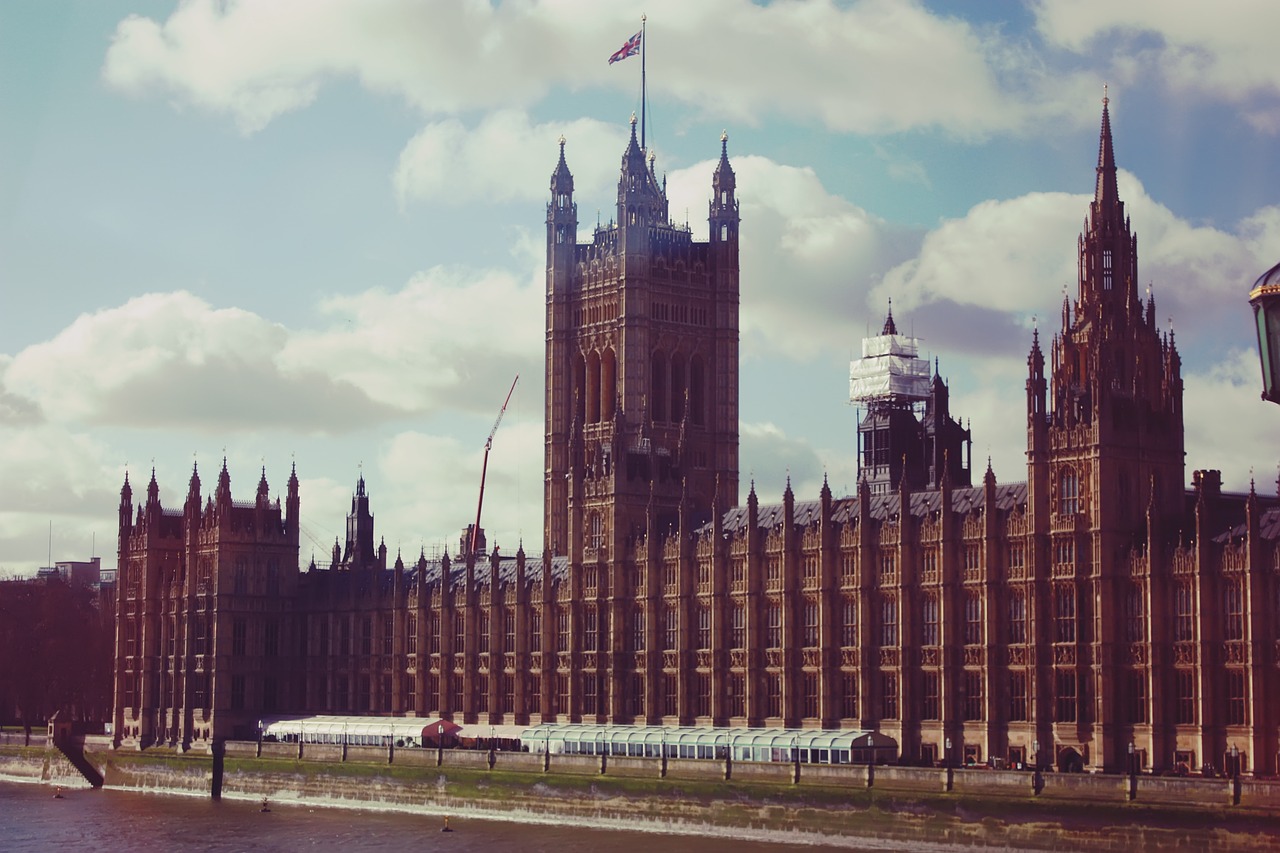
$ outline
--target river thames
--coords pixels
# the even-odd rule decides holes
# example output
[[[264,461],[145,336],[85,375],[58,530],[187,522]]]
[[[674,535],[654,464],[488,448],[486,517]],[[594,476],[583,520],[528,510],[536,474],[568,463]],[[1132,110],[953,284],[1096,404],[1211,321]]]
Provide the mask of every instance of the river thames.
[[[696,850],[700,853],[762,853],[766,851],[811,851],[835,845],[848,849],[906,850],[906,846],[872,840],[858,841],[812,838],[776,833],[755,839],[668,834],[659,830],[592,828],[573,822],[520,823],[456,815],[450,818],[451,833],[441,833],[442,819],[438,814],[322,808],[271,802],[265,814],[256,802],[112,790],[68,790],[57,800],[50,786],[0,781],[0,847],[7,851],[93,850],[98,851],[337,851],[359,853],[366,851],[447,850],[456,853],[524,853],[528,851],[638,853],[660,847],[669,850]]]

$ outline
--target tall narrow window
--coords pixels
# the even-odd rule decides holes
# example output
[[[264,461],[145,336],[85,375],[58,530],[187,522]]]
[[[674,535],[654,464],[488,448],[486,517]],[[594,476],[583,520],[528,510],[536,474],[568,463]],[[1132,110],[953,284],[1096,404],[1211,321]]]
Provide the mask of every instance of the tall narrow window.
[[[645,612],[643,606],[636,605],[633,609],[631,617],[631,645],[632,651],[644,651],[646,647]]]
[[[1056,722],[1075,722],[1077,715],[1077,681],[1075,671],[1057,670],[1055,674],[1056,698]]]
[[[983,720],[984,716],[984,680],[982,672],[975,670],[966,670],[965,675],[965,719],[971,721]]]
[[[1232,578],[1225,581],[1223,591],[1224,625],[1223,624],[1224,639],[1228,641],[1235,641],[1244,639],[1244,599],[1243,582],[1238,578]]]
[[[698,643],[697,648],[702,649],[707,649],[711,648],[711,612],[709,607],[700,606],[697,611],[698,629]]]
[[[1175,641],[1184,642],[1193,641],[1195,637],[1194,626],[1194,602],[1192,586],[1189,582],[1179,581],[1175,588],[1175,606],[1174,637]]]
[[[936,671],[925,671],[923,675],[923,699],[922,718],[926,720],[941,720],[941,712],[940,673]]]
[[[1056,587],[1054,596],[1055,622],[1055,642],[1062,643],[1071,643],[1076,641],[1076,600],[1074,587],[1064,584]]]
[[[1125,639],[1132,644],[1145,641],[1146,629],[1145,598],[1143,588],[1140,583],[1133,583],[1127,588],[1125,603]]]
[[[1025,593],[1020,590],[1016,590],[1011,593],[1009,600],[1009,643],[1020,644],[1027,642],[1027,624],[1026,601]]]
[[[881,671],[881,717],[887,719],[897,719],[899,715],[898,674],[895,672]]]
[[[650,396],[649,402],[651,419],[654,423],[666,421],[667,408],[667,364],[665,356],[660,350],[653,354],[651,361]]]
[[[841,599],[841,645],[845,647],[852,647],[858,645],[857,632],[857,625],[858,611],[856,599],[850,596],[846,596]]]
[[[898,642],[898,621],[896,599],[892,594],[884,594],[881,599],[881,618],[880,645],[887,647],[896,646]]]
[[[736,603],[731,606],[731,638],[730,647],[738,649],[746,648],[746,609],[744,604]]]
[[[806,600],[804,604],[804,627],[803,646],[811,648],[819,646],[819,607],[817,602],[812,600]]]
[[[965,602],[965,645],[977,645],[982,643],[983,626],[982,619],[982,601],[979,592],[967,592]]]
[[[1009,675],[1009,720],[1014,721],[1027,721],[1027,674],[1023,671],[1012,671]]]
[[[595,606],[588,605],[583,607],[584,637],[584,649],[590,651],[594,651],[598,649],[599,634],[598,631],[598,616]]]
[[[1112,250],[1108,249],[1104,249],[1102,253],[1103,283],[1103,290],[1108,291],[1112,289],[1113,283],[1113,259]]]
[[[841,676],[842,692],[842,716],[847,719],[853,719],[859,717],[858,690],[858,674],[854,672],[843,672]]]
[[[1176,669],[1175,676],[1176,704],[1175,709],[1175,724],[1195,724],[1197,715],[1196,709],[1195,671],[1190,669]]]
[[[938,646],[940,635],[939,628],[939,602],[937,594],[933,592],[927,592],[923,598],[922,644],[926,646]]]
[[[766,622],[767,638],[766,647],[771,648],[780,648],[782,644],[782,607],[776,603],[770,603],[767,610],[767,618]]]
[[[1067,515],[1076,514],[1079,510],[1079,485],[1077,475],[1072,468],[1064,468],[1061,473],[1060,488],[1060,513]]]

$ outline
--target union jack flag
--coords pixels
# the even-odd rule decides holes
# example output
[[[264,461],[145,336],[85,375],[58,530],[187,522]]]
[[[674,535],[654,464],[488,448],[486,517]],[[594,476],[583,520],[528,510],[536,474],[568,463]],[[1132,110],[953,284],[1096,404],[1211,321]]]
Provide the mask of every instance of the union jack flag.
[[[626,41],[622,47],[610,56],[608,63],[612,64],[634,55],[638,54],[641,48],[642,32],[638,32]]]

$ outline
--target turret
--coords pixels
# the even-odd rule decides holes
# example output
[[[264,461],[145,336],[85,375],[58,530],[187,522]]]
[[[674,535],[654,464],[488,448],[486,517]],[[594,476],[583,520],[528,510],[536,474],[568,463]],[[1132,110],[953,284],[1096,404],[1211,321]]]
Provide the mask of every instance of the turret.
[[[286,516],[285,521],[287,534],[296,539],[299,529],[300,519],[299,510],[300,506],[299,495],[299,483],[296,473],[296,462],[292,467],[287,487],[286,508]]]
[[[709,205],[710,238],[713,247],[723,243],[731,243],[736,247],[738,238],[739,214],[739,205],[736,199],[736,177],[727,157],[727,132],[722,132],[721,140],[722,146],[721,156],[713,175],[712,198]]]
[[[573,199],[574,181],[565,159],[565,139],[562,135],[559,141],[560,150],[558,163],[552,174],[550,183],[551,199],[547,207],[547,224],[548,262],[547,283],[548,292],[566,292],[569,286],[577,229],[577,206]]]
[[[126,472],[123,485],[120,493],[119,514],[119,527],[122,534],[126,533],[131,528],[133,507],[132,504],[132,490],[130,485],[127,470]]]

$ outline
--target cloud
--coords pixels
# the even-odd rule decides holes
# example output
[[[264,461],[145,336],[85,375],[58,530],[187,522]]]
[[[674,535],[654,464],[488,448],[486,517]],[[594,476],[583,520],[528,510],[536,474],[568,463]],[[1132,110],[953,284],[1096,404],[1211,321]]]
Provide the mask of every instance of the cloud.
[[[377,403],[405,411],[421,412],[444,406],[474,411],[488,411],[498,388],[505,389],[518,372],[531,381],[540,375],[544,341],[541,319],[545,311],[542,290],[502,270],[477,271],[437,267],[415,276],[403,289],[393,292],[376,289],[353,295],[335,295],[322,300],[319,311],[331,322],[327,328],[297,331],[281,350],[279,361],[283,371],[315,370],[361,390]]]
[[[922,325],[944,333],[936,339],[960,350],[984,352],[1008,339],[1006,331],[1027,326],[1032,315],[1038,315],[1041,327],[1056,328],[1064,290],[1074,302],[1079,287],[1074,235],[1081,233],[1091,198],[1084,194],[1030,193],[1012,199],[981,201],[960,218],[946,221],[925,236],[918,255],[889,271],[872,294],[877,301],[891,296],[905,311],[917,311]],[[1137,177],[1121,169],[1118,186],[1138,239],[1140,296],[1148,283],[1153,284],[1161,317],[1185,317],[1196,336],[1204,336],[1227,316],[1239,314],[1239,294],[1266,266],[1261,253],[1280,236],[1280,212],[1268,207],[1240,223],[1234,233],[1186,221],[1152,198]]]
[[[372,4],[358,0],[279,0],[270,4],[188,0],[163,21],[133,15],[118,24],[101,73],[111,87],[135,95],[160,94],[234,120],[244,133],[256,132],[277,116],[310,105],[326,82],[352,77],[372,92],[401,97],[427,115],[454,116],[473,111],[530,107],[556,88],[630,90],[635,84],[633,66],[611,68],[603,61],[638,24],[629,12],[608,4],[567,4],[559,2],[424,4],[408,0]],[[840,6],[815,0],[760,5],[743,0],[707,0],[698,4],[658,0],[649,8],[648,61],[653,72],[650,92],[743,123],[770,114],[819,123],[836,131],[881,134],[926,127],[965,137],[1038,129],[1046,116],[1075,116],[1079,81],[1061,69],[1046,69],[1034,45],[1010,39],[999,29],[977,27],[957,17],[936,15],[915,1],[871,0]],[[973,109],[972,104],[1000,104],[1000,109]]]
[[[187,292],[149,294],[131,299],[122,306],[82,315],[53,339],[18,352],[3,375],[6,388],[0,399],[8,420],[34,420],[41,411],[60,422],[152,428],[178,426],[217,431],[274,428],[333,434],[442,407],[489,407],[495,386],[506,387],[517,372],[537,378],[542,351],[541,324],[528,322],[542,314],[541,291],[505,272],[436,268],[420,274],[398,291],[375,290],[323,299],[318,308],[329,324],[321,328],[290,330],[241,309],[217,309]]]
[[[622,152],[627,139],[619,127],[588,119],[532,125],[526,113],[514,110],[502,110],[486,115],[474,129],[467,129],[460,120],[451,119],[431,124],[414,136],[401,152],[392,182],[402,206],[411,200],[429,200],[450,205],[473,201],[543,200],[548,196],[548,183],[532,180],[530,176],[550,175],[557,158],[556,139],[566,137],[566,159],[574,178],[575,192],[588,196],[604,196],[607,187],[616,183],[617,163],[611,158],[600,156],[603,152]]]
[[[7,383],[18,393],[38,403],[49,417],[65,422],[157,428],[180,426],[209,430],[244,429],[287,426],[322,432],[339,431],[366,420],[388,417],[393,413],[341,378],[333,379],[307,364],[285,374],[276,364],[289,336],[284,328],[240,309],[215,309],[187,292],[141,295],[118,307],[82,315],[50,341],[31,346],[16,355],[7,372]]]
[[[1113,65],[1127,79],[1147,78],[1160,81],[1176,94],[1191,93],[1244,106],[1246,117],[1259,129],[1280,133],[1280,72],[1274,60],[1274,33],[1280,26],[1280,8],[1268,0],[1239,0],[1230,4],[1229,13],[1211,4],[1181,4],[1174,13],[1169,4],[1158,0],[1135,0],[1118,4],[1103,0],[1044,0],[1034,7],[1038,30],[1048,44],[1081,54],[1089,54],[1098,48],[1122,59]]]
[[[1191,471],[1199,469],[1222,470],[1224,487],[1235,491],[1246,491],[1251,477],[1255,479],[1260,494],[1275,494],[1279,455],[1274,452],[1279,417],[1273,404],[1260,400],[1262,385],[1260,365],[1256,349],[1230,349],[1218,362],[1207,364],[1203,370],[1189,372],[1184,362],[1184,392],[1186,467],[1189,482]],[[1272,456],[1259,456],[1259,449],[1273,447]]]
[[[732,157],[741,202],[741,294],[740,327],[744,360],[769,355],[802,361],[823,350],[847,351],[852,342],[850,328],[859,328],[868,293],[885,272],[912,255],[919,241],[917,231],[892,225],[827,190],[812,169],[784,165],[760,156]],[[705,211],[715,162],[706,161],[671,173],[667,188],[672,210]],[[706,239],[706,219],[695,219],[690,223],[696,239]]]

